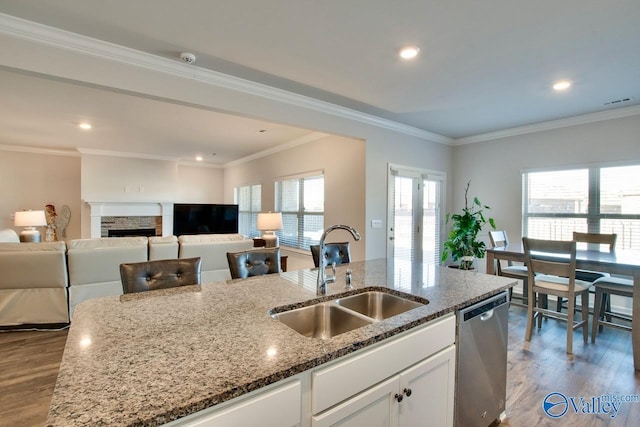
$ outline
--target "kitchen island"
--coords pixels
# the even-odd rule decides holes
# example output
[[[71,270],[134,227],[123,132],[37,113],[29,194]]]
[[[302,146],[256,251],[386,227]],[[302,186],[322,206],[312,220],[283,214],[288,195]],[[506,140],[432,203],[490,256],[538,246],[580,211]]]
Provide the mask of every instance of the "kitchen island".
[[[337,283],[330,284],[327,297],[316,297],[316,270],[302,270],[254,278],[89,300],[77,306],[69,333],[46,425],[51,426],[101,426],[160,425],[251,393],[372,346],[442,317],[449,316],[458,309],[491,296],[516,284],[515,280],[466,271],[438,267],[429,282],[421,286],[387,281],[386,259],[351,263],[337,268]],[[291,308],[320,300],[330,300],[344,293],[346,267],[352,269],[354,293],[365,287],[382,287],[427,299],[428,304],[396,316],[324,340],[305,337],[270,316],[270,310],[277,307]]]

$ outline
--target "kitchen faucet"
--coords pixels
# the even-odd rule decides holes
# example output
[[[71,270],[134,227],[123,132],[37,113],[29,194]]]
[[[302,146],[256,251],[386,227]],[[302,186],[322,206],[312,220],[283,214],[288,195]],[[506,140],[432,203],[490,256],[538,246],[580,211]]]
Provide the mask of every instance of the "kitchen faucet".
[[[362,238],[356,229],[346,225],[332,225],[325,230],[320,238],[319,247],[319,261],[317,283],[317,295],[326,295],[327,291],[327,284],[335,281],[335,262],[334,265],[334,276],[326,276],[325,270],[327,266],[324,251],[325,253],[325,239],[329,233],[337,229],[342,229],[350,232],[354,239],[354,240],[358,241]]]

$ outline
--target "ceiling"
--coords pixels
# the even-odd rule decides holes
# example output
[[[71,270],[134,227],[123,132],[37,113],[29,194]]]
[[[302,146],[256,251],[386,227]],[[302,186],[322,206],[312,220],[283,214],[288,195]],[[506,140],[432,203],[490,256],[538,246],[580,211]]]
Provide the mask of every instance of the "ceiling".
[[[58,0],[49,3],[36,0],[1,0],[0,12],[175,60],[184,50],[197,55],[197,65],[346,107],[455,139],[640,104],[640,2],[636,0],[491,1],[461,0],[346,1],[252,0],[219,1],[127,0]],[[99,117],[105,143],[115,151],[153,152],[182,157],[217,154],[215,162],[220,164],[300,138],[312,131],[298,129],[140,97],[5,71],[0,72],[0,85],[5,101],[0,106],[0,140],[12,143],[87,146],[86,136],[68,124],[80,116]],[[420,46],[420,55],[411,62],[399,59],[396,52],[404,45]],[[564,93],[554,92],[551,86],[558,79],[570,79],[574,85]]]

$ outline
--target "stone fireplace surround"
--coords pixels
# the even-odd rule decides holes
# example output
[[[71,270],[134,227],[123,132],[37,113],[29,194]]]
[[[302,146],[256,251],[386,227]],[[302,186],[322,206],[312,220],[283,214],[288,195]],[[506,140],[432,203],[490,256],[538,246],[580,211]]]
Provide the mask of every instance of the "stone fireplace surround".
[[[173,234],[173,203],[161,202],[86,202],[90,209],[90,238],[98,238],[102,237],[102,223],[103,217],[161,217],[161,224],[162,236],[167,236]]]

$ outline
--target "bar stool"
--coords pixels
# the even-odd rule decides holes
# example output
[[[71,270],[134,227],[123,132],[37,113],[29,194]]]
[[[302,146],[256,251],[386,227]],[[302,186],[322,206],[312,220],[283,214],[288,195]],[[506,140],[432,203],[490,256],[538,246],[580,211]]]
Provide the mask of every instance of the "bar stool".
[[[499,259],[496,268],[497,275],[521,280],[523,284],[523,289],[521,298],[522,303],[514,303],[512,299],[513,288],[509,288],[509,293],[511,304],[522,306],[526,307],[528,302],[528,270],[526,265],[515,265],[512,261],[508,261],[506,266],[503,266]],[[489,231],[490,242],[493,247],[506,247],[509,243],[507,233],[503,229],[498,231]]]
[[[591,341],[595,343],[596,333],[603,326],[612,327],[631,331],[631,327],[624,325],[612,322],[611,317],[619,318],[631,322],[631,317],[618,313],[612,312],[610,306],[610,295],[617,295],[630,298],[633,298],[633,280],[631,279],[616,277],[606,277],[595,280],[594,284],[595,290],[595,299]],[[605,319],[609,316],[609,320]]]
[[[529,279],[527,321],[525,340],[531,341],[534,320],[538,316],[538,327],[541,327],[541,315],[567,321],[567,337],[566,352],[572,355],[573,335],[573,330],[577,328],[583,328],[583,341],[588,342],[588,291],[591,283],[575,279],[576,269],[576,241],[568,241],[536,240],[524,237],[523,242],[526,263],[528,268]],[[540,301],[536,304],[536,296],[540,296],[552,295],[567,298],[569,309],[566,314],[547,309]],[[581,321],[575,321],[575,299],[578,295],[581,299]]]

